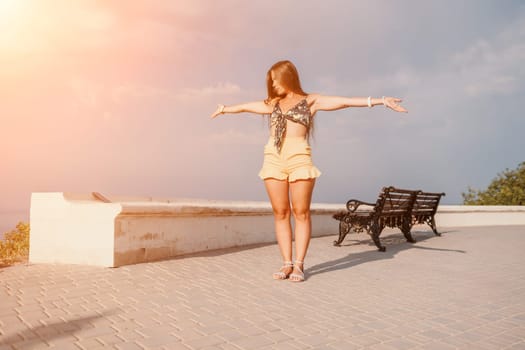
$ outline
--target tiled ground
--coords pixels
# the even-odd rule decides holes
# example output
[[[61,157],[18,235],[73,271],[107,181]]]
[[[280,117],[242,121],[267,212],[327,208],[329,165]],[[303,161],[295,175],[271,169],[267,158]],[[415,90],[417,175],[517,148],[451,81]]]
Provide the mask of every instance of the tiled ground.
[[[115,269],[67,265],[21,265],[0,269],[0,349],[95,349],[102,348],[125,349],[454,349],[525,349],[525,226],[496,227],[442,228],[443,237],[436,237],[424,227],[416,227],[416,244],[407,243],[397,231],[383,238],[388,251],[379,253],[366,235],[350,235],[342,247],[332,247],[333,236],[313,239],[306,262],[307,282],[273,281],[270,275],[280,267],[277,245],[271,245],[213,252],[160,262],[128,266]]]

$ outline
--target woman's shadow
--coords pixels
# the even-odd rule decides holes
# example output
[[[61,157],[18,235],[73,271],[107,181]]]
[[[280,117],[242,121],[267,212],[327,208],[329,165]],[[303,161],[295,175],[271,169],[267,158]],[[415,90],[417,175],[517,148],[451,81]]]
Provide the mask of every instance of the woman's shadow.
[[[432,238],[440,239],[431,232],[412,232],[417,234],[417,243],[414,244],[407,242],[402,234],[392,234],[381,239],[381,241],[387,248],[385,252],[380,252],[376,249],[369,251],[355,253],[351,253],[344,257],[312,266],[304,270],[310,277],[314,275],[348,268],[372,261],[387,259],[392,259],[398,252],[410,249],[417,249],[435,251],[440,251],[453,252],[465,254],[467,251],[460,250],[424,247],[416,244]],[[340,247],[334,247],[334,249],[344,249],[345,246],[349,246],[367,244],[371,246],[375,246],[371,239],[366,240],[360,240],[356,243],[347,244]],[[447,233],[452,231],[442,232]]]
[[[11,334],[3,334],[0,338],[0,348],[3,349],[5,345],[9,350],[12,346],[17,349],[32,349],[36,347],[41,347],[47,343],[53,342],[53,340],[67,337],[73,335],[84,328],[92,328],[95,321],[102,318],[116,314],[118,309],[110,309],[100,313],[89,315],[82,317],[78,317],[65,321],[60,320],[33,327],[29,327],[21,331],[15,332]]]

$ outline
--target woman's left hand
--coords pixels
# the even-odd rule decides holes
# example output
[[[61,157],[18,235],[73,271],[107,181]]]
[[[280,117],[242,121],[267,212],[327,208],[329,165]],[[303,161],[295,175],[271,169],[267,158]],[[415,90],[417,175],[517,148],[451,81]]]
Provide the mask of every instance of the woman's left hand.
[[[225,105],[221,104],[220,103],[217,107],[216,111],[211,115],[211,117],[212,119],[218,116],[219,115],[224,113],[224,111]]]
[[[400,102],[402,102],[402,100],[398,98],[392,97],[384,97],[385,108],[386,107],[387,107],[397,112],[403,112],[407,113],[408,112],[406,109],[399,105]]]

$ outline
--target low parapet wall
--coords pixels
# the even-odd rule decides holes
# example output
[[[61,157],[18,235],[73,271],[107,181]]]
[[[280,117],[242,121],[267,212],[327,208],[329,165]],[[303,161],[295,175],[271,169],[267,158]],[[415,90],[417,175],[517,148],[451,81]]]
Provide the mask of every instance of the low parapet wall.
[[[223,201],[187,199],[166,199],[119,197],[107,197],[97,194],[33,193],[31,201],[30,263],[72,263],[113,267],[163,259],[196,252],[254,244],[275,242],[272,210],[269,202]],[[525,225],[525,207],[461,206],[449,206],[441,205],[436,215],[437,227],[512,225]],[[313,236],[334,235],[338,234],[338,222],[331,217],[334,213],[345,208],[343,204],[315,204],[311,206]]]

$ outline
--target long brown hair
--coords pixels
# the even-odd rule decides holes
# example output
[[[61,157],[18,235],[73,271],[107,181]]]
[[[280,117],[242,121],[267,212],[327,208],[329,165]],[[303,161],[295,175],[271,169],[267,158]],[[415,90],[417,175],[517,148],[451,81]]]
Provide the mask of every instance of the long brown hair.
[[[268,70],[266,77],[268,97],[265,101],[267,103],[273,103],[277,101],[282,97],[277,94],[273,86],[272,72],[276,78],[284,88],[294,93],[302,95],[307,95],[302,89],[300,82],[299,77],[298,71],[293,63],[287,60],[283,60],[276,63]]]

